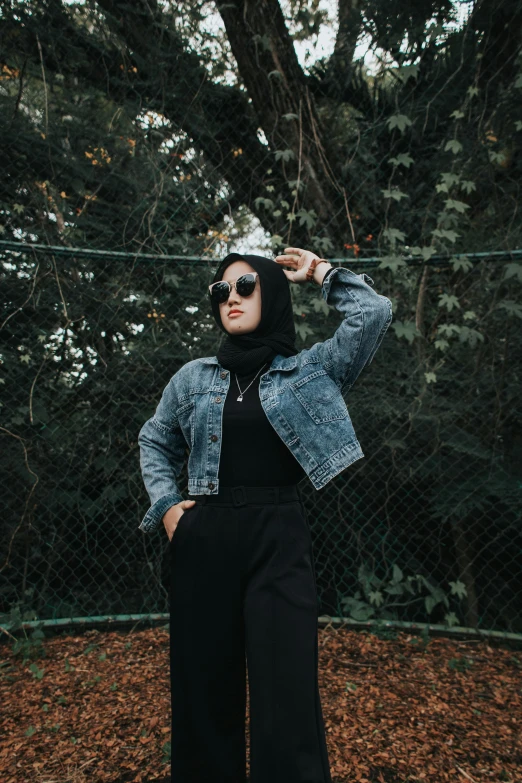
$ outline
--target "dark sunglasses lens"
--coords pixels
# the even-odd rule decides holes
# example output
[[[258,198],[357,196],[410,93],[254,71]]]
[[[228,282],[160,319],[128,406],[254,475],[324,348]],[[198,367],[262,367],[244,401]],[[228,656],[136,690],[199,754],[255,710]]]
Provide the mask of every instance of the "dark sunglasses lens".
[[[228,299],[230,288],[227,282],[218,282],[212,286],[211,293],[212,298],[218,302],[222,303]]]
[[[237,291],[240,296],[247,296],[253,293],[255,286],[255,278],[253,274],[247,273],[237,279],[236,286]]]

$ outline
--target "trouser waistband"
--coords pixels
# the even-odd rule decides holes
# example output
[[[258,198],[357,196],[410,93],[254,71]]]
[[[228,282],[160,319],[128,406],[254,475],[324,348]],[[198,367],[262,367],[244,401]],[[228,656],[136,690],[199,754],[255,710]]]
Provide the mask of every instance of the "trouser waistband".
[[[231,505],[237,507],[243,506],[249,504],[264,504],[289,502],[301,499],[297,484],[280,486],[255,487],[242,485],[231,487],[221,487],[218,494],[212,495],[196,495],[190,494],[189,498],[194,500],[200,504],[212,504]]]

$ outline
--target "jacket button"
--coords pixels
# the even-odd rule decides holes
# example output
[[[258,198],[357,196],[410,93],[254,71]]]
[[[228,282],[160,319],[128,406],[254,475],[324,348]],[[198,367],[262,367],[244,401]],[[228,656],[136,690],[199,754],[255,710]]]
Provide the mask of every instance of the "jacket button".
[[[215,485],[213,484],[215,483],[210,482],[208,485],[209,488],[212,489],[213,489]]]
[[[214,442],[218,440],[218,436],[214,434],[212,436],[211,434],[210,440]]]
[[[220,403],[221,401],[221,397],[217,396],[219,397],[216,397],[215,401],[216,403]]]
[[[227,373],[223,371],[224,372],[221,372],[220,376],[223,380],[224,379],[227,377]]]

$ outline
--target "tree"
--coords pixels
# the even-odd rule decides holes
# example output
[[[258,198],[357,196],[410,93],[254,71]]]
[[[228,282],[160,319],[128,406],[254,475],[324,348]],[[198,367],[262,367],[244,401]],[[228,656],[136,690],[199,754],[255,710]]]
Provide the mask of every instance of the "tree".
[[[5,602],[37,584],[39,612],[95,612],[103,600],[107,611],[157,609],[162,590],[148,581],[158,557],[107,522],[127,519],[140,486],[135,439],[140,423],[152,413],[159,391],[183,362],[215,351],[218,334],[204,306],[201,265],[138,261],[138,253],[209,257],[209,268],[226,250],[254,242],[268,251],[293,243],[351,261],[379,255],[379,286],[393,301],[390,358],[373,367],[371,394],[349,392],[362,427],[380,445],[361,480],[373,503],[364,522],[391,530],[388,549],[379,541],[379,555],[396,551],[441,582],[450,570],[467,593],[466,623],[476,625],[484,589],[476,586],[477,563],[485,550],[497,564],[521,515],[517,484],[520,291],[522,272],[519,254],[490,264],[473,264],[466,254],[519,248],[522,114],[521,1],[475,2],[464,19],[450,1],[338,0],[336,21],[329,20],[316,1],[288,0],[162,3],[153,0],[90,0],[74,3],[51,0],[3,0],[0,21],[0,143],[3,175],[0,184],[0,240],[37,241],[59,249],[43,255],[1,250],[5,314],[0,323],[0,353],[4,375],[1,431],[8,444],[0,460],[8,475],[4,538],[22,583],[3,592]],[[321,296],[292,288],[299,345],[328,337],[335,325]],[[340,584],[346,572],[346,550],[330,511],[323,533],[338,543],[325,584]],[[296,44],[311,45],[328,23],[337,32],[331,53],[304,65]],[[88,597],[68,597],[58,565],[69,561],[93,584]],[[108,589],[133,565],[133,605],[122,606],[122,591]],[[88,560],[77,562],[77,543],[94,540]],[[498,536],[492,534],[491,508],[501,521]],[[125,251],[107,262],[96,250]],[[386,498],[372,491],[386,474]],[[336,614],[339,595],[332,596],[328,609]],[[432,263],[439,253],[447,256],[446,265]],[[72,246],[89,252],[64,256]]]

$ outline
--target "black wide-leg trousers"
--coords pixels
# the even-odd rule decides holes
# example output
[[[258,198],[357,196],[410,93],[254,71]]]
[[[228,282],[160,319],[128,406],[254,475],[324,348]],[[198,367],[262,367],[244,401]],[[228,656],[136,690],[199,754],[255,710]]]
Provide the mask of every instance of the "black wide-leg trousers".
[[[246,677],[248,672],[250,707],[250,783],[331,783],[318,681],[318,603],[310,531],[297,485],[282,487],[222,487],[218,495],[191,496],[197,503],[182,514],[170,544],[171,572],[170,597],[170,655],[172,715],[171,762],[173,783],[246,783]]]

